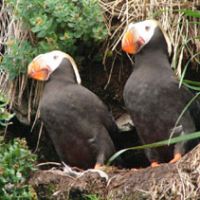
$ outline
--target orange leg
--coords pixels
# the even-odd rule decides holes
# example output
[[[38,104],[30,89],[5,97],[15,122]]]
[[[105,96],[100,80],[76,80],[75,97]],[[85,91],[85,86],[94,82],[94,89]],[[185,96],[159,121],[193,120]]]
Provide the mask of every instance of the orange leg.
[[[174,156],[174,158],[168,163],[174,163],[181,159],[182,155],[180,153],[176,153]]]
[[[96,163],[94,167],[95,170],[101,170],[102,169],[104,165],[100,164],[101,163]]]
[[[131,171],[138,171],[140,169],[134,168],[132,168]]]
[[[161,165],[157,162],[155,161],[154,161],[152,162],[151,163],[151,167],[157,167]]]

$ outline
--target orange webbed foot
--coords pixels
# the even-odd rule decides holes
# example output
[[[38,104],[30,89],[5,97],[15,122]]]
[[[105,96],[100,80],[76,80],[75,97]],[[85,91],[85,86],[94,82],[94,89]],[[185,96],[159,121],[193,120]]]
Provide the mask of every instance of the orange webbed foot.
[[[151,163],[151,167],[157,167],[161,165],[157,162],[155,161],[154,161],[152,162]]]
[[[181,159],[182,155],[180,153],[176,153],[174,156],[174,158],[168,163],[174,163]]]
[[[140,169],[135,168],[133,168],[130,170],[136,172]]]
[[[101,163],[96,163],[94,167],[95,170],[102,170],[103,167],[104,169],[104,165],[100,164]]]

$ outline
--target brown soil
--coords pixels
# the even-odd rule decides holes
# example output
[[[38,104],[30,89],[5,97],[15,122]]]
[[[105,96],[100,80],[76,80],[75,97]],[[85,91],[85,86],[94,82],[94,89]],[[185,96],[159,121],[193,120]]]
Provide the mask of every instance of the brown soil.
[[[163,164],[159,167],[153,168],[149,167],[137,170],[133,169],[120,169],[113,167],[108,167],[103,170],[110,176],[108,180],[99,176],[97,173],[91,172],[86,172],[83,176],[75,178],[66,174],[62,171],[53,169],[49,170],[37,171],[32,177],[30,181],[37,194],[39,199],[58,199],[62,200],[71,199],[75,200],[78,199],[82,200],[87,199],[85,195],[96,195],[98,199],[107,200],[127,200],[160,199],[165,200],[172,199],[176,200],[187,199],[195,200],[200,199],[200,145],[184,156],[177,164]]]

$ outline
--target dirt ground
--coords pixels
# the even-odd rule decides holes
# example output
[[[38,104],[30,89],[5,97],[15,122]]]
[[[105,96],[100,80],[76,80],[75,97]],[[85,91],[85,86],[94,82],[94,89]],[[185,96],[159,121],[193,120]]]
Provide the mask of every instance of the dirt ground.
[[[171,199],[178,200],[187,199],[196,200],[200,199],[200,145],[194,149],[183,157],[180,161],[175,164],[162,164],[161,166],[154,168],[148,167],[135,170],[136,169],[119,169],[115,167],[106,167],[103,171],[107,173],[108,179],[101,177],[97,172],[86,171],[83,175],[75,177],[63,172],[64,171],[56,169],[44,170],[40,170],[35,173],[30,180],[30,182],[37,194],[39,199],[55,199],[64,200],[68,199],[77,200],[89,199],[86,195],[94,195],[102,200],[135,200],[158,199],[167,200]]]

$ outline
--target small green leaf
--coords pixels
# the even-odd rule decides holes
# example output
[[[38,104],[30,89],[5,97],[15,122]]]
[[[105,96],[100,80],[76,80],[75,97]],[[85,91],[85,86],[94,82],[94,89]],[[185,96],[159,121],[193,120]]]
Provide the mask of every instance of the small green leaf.
[[[183,13],[187,16],[195,17],[196,18],[200,18],[200,11],[196,10],[197,11],[191,10],[183,10]]]
[[[200,91],[200,87],[196,86],[191,86],[193,85],[188,84],[183,81],[183,84],[187,87],[191,89],[196,91]]]
[[[200,82],[186,79],[184,79],[183,82],[191,85],[198,86],[200,87]]]

